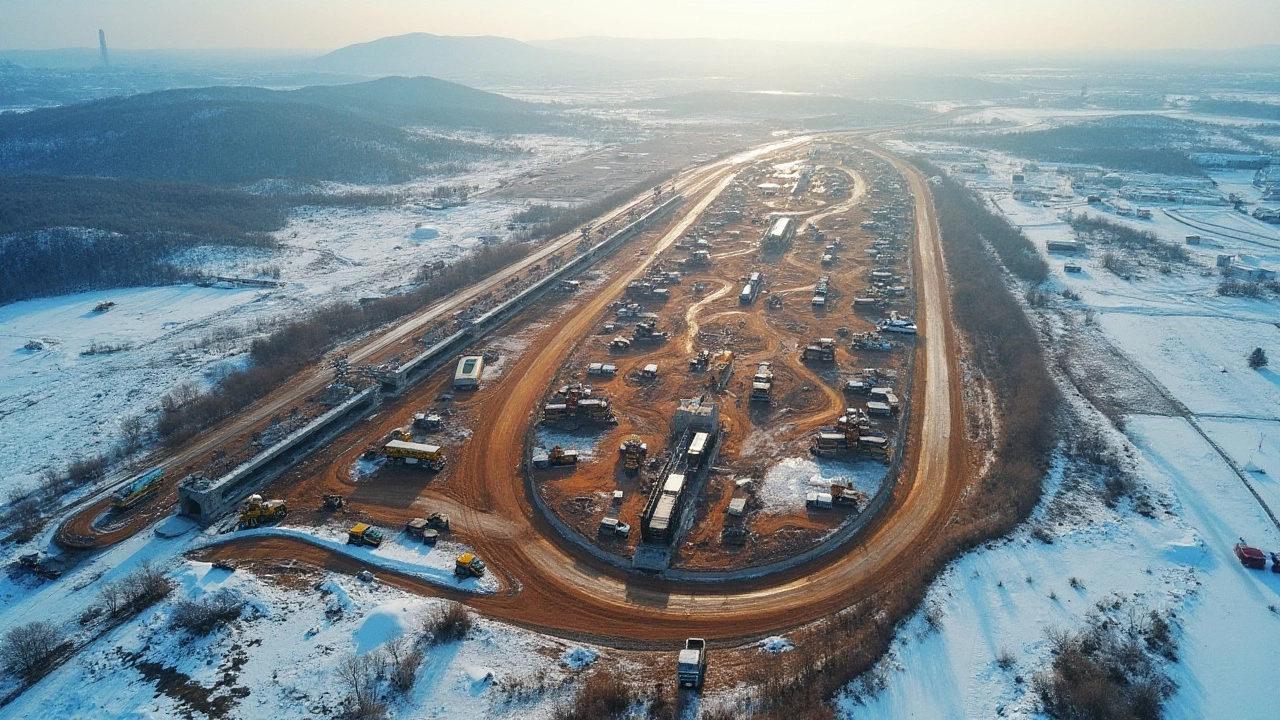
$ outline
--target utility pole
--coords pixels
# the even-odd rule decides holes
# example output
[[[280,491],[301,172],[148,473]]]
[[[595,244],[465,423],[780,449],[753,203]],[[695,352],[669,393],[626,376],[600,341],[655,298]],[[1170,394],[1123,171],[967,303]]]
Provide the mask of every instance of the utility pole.
[[[99,29],[98,33],[99,37],[101,57],[103,66],[109,66],[109,59],[107,46],[105,37],[105,33],[103,29]]]

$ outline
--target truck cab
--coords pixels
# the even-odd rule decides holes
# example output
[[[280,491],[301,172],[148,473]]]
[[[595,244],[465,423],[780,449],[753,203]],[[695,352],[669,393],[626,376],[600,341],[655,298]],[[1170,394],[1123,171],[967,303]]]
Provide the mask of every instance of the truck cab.
[[[686,640],[684,649],[679,652],[677,674],[680,687],[689,687],[695,689],[701,689],[705,678],[706,668],[706,644],[704,639],[696,638],[691,638]]]

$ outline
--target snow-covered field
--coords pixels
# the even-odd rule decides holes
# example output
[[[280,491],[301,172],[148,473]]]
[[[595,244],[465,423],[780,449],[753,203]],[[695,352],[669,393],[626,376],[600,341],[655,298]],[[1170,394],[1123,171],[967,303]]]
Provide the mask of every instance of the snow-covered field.
[[[328,574],[313,592],[287,589],[252,573],[222,571],[201,562],[184,562],[172,573],[178,585],[173,597],[104,636],[0,712],[4,718],[50,717],[112,719],[203,717],[210,707],[223,707],[225,717],[306,718],[331,716],[341,711],[345,691],[338,670],[350,657],[374,653],[396,638],[420,639],[422,618],[440,606],[441,601],[413,596],[379,583]],[[464,641],[422,646],[424,657],[411,692],[389,704],[393,716],[421,718],[541,718],[549,716],[551,702],[568,679],[598,660],[600,649],[569,645],[477,617],[473,628]],[[225,589],[249,602],[241,620],[204,638],[193,638],[168,626],[175,600],[205,597]]]
[[[1187,247],[1199,268],[1179,267],[1169,276],[1150,268],[1128,281],[1103,268],[1099,249],[1082,258],[1046,253],[1051,269],[1050,288],[1078,293],[1080,299],[1059,303],[1060,311],[1095,322],[1109,342],[1188,410],[1190,417],[1146,414],[1138,407],[1125,416],[1123,435],[1091,408],[1081,411],[1118,446],[1130,449],[1136,475],[1160,508],[1150,519],[1121,504],[1116,510],[1061,482],[1061,464],[1031,525],[954,563],[932,589],[923,610],[906,625],[874,680],[853,683],[841,707],[852,718],[937,718],[1040,717],[1031,677],[1051,664],[1047,631],[1079,629],[1090,613],[1120,597],[1130,606],[1172,613],[1180,632],[1180,659],[1166,668],[1179,688],[1167,704],[1166,718],[1254,720],[1277,717],[1269,668],[1280,667],[1280,574],[1244,569],[1231,550],[1240,537],[1267,551],[1280,551],[1280,530],[1265,510],[1280,514],[1280,380],[1271,369],[1251,370],[1244,359],[1257,346],[1280,358],[1280,301],[1219,297],[1217,274],[1210,272],[1218,253],[1249,253],[1272,266],[1280,265],[1280,229],[1219,206],[1158,206],[1151,221],[1111,215],[1107,219],[1154,232],[1163,240],[1182,246],[1185,234],[1201,234],[1209,243]],[[1089,209],[1080,196],[1027,204],[1012,199],[1007,178],[1025,162],[990,154],[981,156],[991,174],[962,178],[981,191],[1045,253],[1045,241],[1072,237],[1062,213]],[[1211,172],[1216,187],[1256,203],[1258,194],[1241,172]],[[1053,494],[1061,492],[1088,510],[1066,521],[1051,512]],[[993,113],[1028,124],[1042,120],[1038,113]],[[1050,527],[1053,544],[1034,539],[1031,527]],[[1246,477],[1242,478],[1205,438],[1206,434]],[[1083,273],[1064,273],[1064,263],[1080,263]]]
[[[275,251],[234,251],[223,248],[193,248],[178,260],[224,276],[254,276],[266,268],[278,269],[281,288],[257,289],[182,286],[116,289],[21,302],[0,307],[0,404],[0,495],[34,487],[43,468],[58,469],[78,456],[85,458],[108,453],[121,437],[120,423],[126,416],[153,414],[164,394],[181,381],[212,382],[237,364],[246,342],[235,338],[251,335],[322,302],[380,296],[412,281],[421,265],[437,260],[449,261],[480,245],[482,236],[506,236],[505,222],[520,205],[509,200],[491,199],[484,193],[515,177],[537,172],[599,148],[596,144],[567,138],[526,136],[514,141],[532,152],[517,159],[478,165],[461,176],[425,180],[393,188],[412,199],[398,205],[357,209],[343,207],[301,208],[276,235],[281,247]],[[441,210],[430,210],[422,200],[440,183],[479,186],[468,205]],[[105,313],[92,312],[102,300],[117,303]],[[117,351],[81,356],[92,345]],[[31,340],[44,342],[43,351],[24,350]]]

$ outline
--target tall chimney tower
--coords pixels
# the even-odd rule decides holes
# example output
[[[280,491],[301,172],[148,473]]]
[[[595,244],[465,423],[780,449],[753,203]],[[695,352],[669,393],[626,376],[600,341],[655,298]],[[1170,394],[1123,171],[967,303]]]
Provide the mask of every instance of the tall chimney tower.
[[[108,51],[104,31],[101,29],[98,30],[102,63],[105,66],[109,65]]]

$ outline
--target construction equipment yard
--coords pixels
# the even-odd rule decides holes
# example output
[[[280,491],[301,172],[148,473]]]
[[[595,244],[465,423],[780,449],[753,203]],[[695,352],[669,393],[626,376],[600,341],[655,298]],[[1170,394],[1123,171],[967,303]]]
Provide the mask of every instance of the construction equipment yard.
[[[920,544],[938,541],[970,475],[965,453],[955,334],[927,185],[915,170],[871,147],[800,137],[686,171],[675,185],[684,202],[565,285],[534,300],[486,337],[473,340],[423,380],[391,395],[279,474],[260,493],[288,504],[290,526],[365,523],[393,531],[437,511],[451,517],[451,535],[474,550],[502,590],[476,595],[382,567],[383,581],[416,592],[462,599],[480,612],[567,637],[584,637],[620,647],[654,647],[695,634],[715,641],[764,635],[818,618],[872,595],[912,562]],[[801,507],[768,508],[756,498],[773,464],[822,454],[824,479],[855,465],[875,475],[869,493],[814,486]],[[204,558],[248,562],[286,557],[327,569],[358,571],[362,563],[297,535],[228,534],[198,553]],[[100,528],[101,503],[90,504],[64,526],[64,535],[93,536],[99,547],[126,537],[174,508],[172,484],[132,509],[134,520]],[[261,412],[200,437],[167,466],[179,468],[264,419]],[[431,324],[426,314],[358,346],[385,349]],[[453,390],[459,356],[483,357],[478,389]],[[669,527],[654,521],[674,470],[689,475],[670,502],[681,508]],[[281,391],[315,397],[332,371],[319,366],[310,377]],[[648,450],[629,472],[621,446],[635,434]],[[665,546],[669,554],[655,567],[633,558]],[[347,350],[363,362],[381,357],[369,349]],[[337,494],[346,500],[321,509],[322,498]],[[666,195],[637,202],[666,204]],[[572,248],[570,237],[552,247]]]

